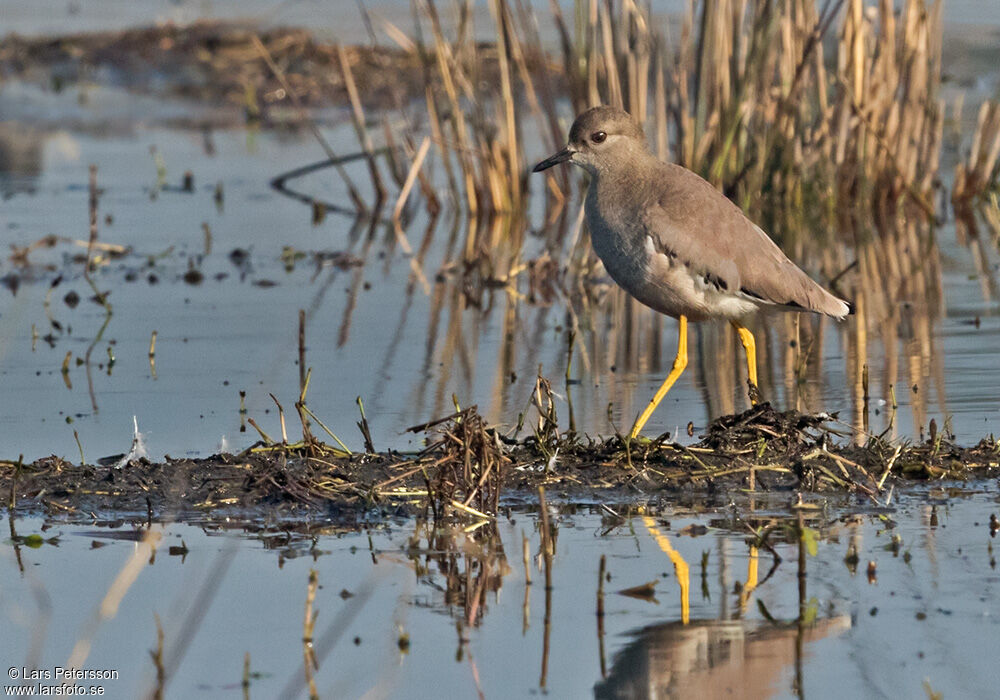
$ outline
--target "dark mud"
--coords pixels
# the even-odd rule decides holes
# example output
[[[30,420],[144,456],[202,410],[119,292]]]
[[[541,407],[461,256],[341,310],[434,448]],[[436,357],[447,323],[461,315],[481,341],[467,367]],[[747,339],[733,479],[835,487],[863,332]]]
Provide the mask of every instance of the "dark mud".
[[[280,104],[288,107],[293,101],[305,107],[342,106],[349,102],[338,46],[316,40],[308,29],[295,28],[257,29],[249,25],[204,21],[184,26],[169,25],[110,32],[74,34],[50,38],[31,38],[9,35],[0,40],[0,78],[24,80],[57,90],[79,83],[98,83],[163,97],[177,97],[242,107],[249,118],[266,120],[268,107]],[[362,101],[370,107],[393,107],[424,96],[428,70],[417,46],[405,49],[383,46],[355,45],[342,47],[356,83],[364,86]],[[475,57],[476,74],[486,83],[498,81],[499,67],[495,47],[483,44],[468,54]],[[273,61],[283,75],[278,76],[268,63]]]
[[[541,485],[557,500],[620,502],[666,494],[711,497],[739,491],[774,492],[802,491],[853,494],[861,501],[881,505],[897,483],[995,477],[1000,471],[1000,444],[991,437],[972,447],[957,446],[943,432],[920,444],[890,444],[873,435],[865,445],[853,445],[831,426],[832,416],[777,411],[763,403],[743,413],[716,419],[697,443],[688,446],[664,440],[593,439],[557,433],[542,420],[529,438],[515,440],[486,424],[473,407],[413,430],[426,432],[427,447],[420,453],[352,453],[320,443],[311,437],[297,445],[259,444],[241,453],[216,455],[205,459],[134,460],[120,467],[109,457],[107,465],[75,465],[54,456],[23,465],[15,461],[0,461],[0,492],[18,514],[38,513],[85,519],[120,514],[143,514],[151,518],[202,521],[248,515],[273,521],[322,518],[346,525],[376,518],[417,515],[478,520],[493,518],[507,504],[536,500]]]

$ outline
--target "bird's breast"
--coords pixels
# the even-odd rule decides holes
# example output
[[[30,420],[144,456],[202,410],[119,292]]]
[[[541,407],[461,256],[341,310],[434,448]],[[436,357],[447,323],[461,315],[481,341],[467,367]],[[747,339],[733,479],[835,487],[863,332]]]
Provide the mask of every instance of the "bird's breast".
[[[593,184],[585,203],[587,221],[594,250],[615,282],[631,293],[642,283],[646,276],[645,270],[649,261],[640,236],[623,217],[617,216],[614,206],[598,207],[597,197],[593,194]]]

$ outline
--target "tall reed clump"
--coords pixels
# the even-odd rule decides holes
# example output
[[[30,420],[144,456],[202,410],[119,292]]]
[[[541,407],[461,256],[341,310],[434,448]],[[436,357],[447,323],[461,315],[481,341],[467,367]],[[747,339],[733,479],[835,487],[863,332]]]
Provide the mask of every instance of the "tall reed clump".
[[[485,279],[504,280],[523,268],[529,163],[562,144],[571,115],[600,102],[624,107],[645,125],[659,155],[698,172],[733,199],[798,258],[837,240],[847,248],[896,229],[911,214],[930,221],[936,216],[944,106],[940,99],[942,0],[903,0],[897,10],[891,0],[691,0],[687,14],[677,21],[652,16],[649,6],[634,0],[576,0],[570,17],[551,2],[555,48],[543,45],[539,19],[523,0],[488,0],[490,28],[477,27],[473,0],[452,3],[443,17],[436,0],[413,0],[414,24],[410,34],[383,20],[384,31],[422,66],[426,110],[400,103],[400,119],[382,118],[386,143],[407,146],[411,184],[419,176],[420,188],[402,187],[394,219],[405,223],[421,196],[433,217],[441,207],[424,170],[439,164],[454,210],[464,214],[463,236],[450,252]],[[984,105],[972,154],[957,172],[956,201],[967,201],[987,190],[994,178],[1000,143],[1000,108]],[[568,169],[552,169],[544,180],[544,233],[550,255],[558,256],[566,240],[578,240],[567,207],[578,191]],[[356,127],[370,163],[373,149],[355,96]],[[391,148],[390,168],[399,186],[408,167]],[[832,277],[847,257],[826,252],[821,263]],[[415,149],[427,131],[431,149]],[[533,144],[532,153],[525,153],[525,134]]]
[[[975,200],[992,189],[995,193],[1000,183],[1000,103],[987,101],[981,105],[970,151],[966,160],[956,165],[952,199],[953,204],[959,215],[968,218],[971,212],[971,207]]]
[[[851,209],[883,229],[900,206],[912,206],[931,216],[942,133],[942,107],[937,97],[940,78],[941,34],[941,1],[905,0],[898,17],[889,0],[867,8],[862,0],[759,0],[706,0],[692,3],[673,43],[654,29],[650,12],[631,0],[622,0],[614,17],[609,4],[590,0],[585,29],[575,42],[564,42],[564,68],[576,112],[598,101],[619,105],[650,124],[657,152],[703,175],[779,235],[808,210],[829,213]]]
[[[518,5],[519,18],[507,0],[490,0],[489,8],[493,26],[493,43],[477,42],[470,1],[457,5],[453,34],[449,37],[434,0],[413,0],[418,30],[415,37],[401,42],[412,45],[424,64],[428,126],[445,172],[452,199],[463,207],[468,218],[462,256],[466,261],[484,259],[501,268],[489,271],[491,276],[504,276],[519,254],[525,227],[522,219],[528,186],[521,132],[526,128],[541,128],[553,144],[559,130],[549,72],[537,64],[545,58],[525,7]],[[526,99],[537,122],[529,127],[519,105]],[[504,257],[493,255],[503,242],[511,254]]]
[[[467,213],[464,259],[489,258],[505,243],[515,259],[523,241],[525,209],[528,197],[524,132],[540,133],[545,148],[556,148],[565,137],[567,117],[599,102],[623,107],[647,125],[658,153],[704,175],[780,238],[792,231],[839,228],[835,213],[848,212],[884,231],[904,209],[932,216],[944,117],[939,97],[942,0],[905,0],[897,13],[891,0],[868,5],[862,0],[693,0],[679,25],[667,25],[636,0],[578,0],[568,21],[556,2],[550,11],[559,47],[554,57],[544,51],[537,16],[524,2],[489,0],[492,41],[477,41],[472,0],[456,3],[444,22],[435,0],[414,0],[414,35],[383,23],[396,43],[419,56],[425,76],[427,126],[454,201]],[[567,221],[554,215],[570,198],[570,177],[555,170],[547,177],[546,222]],[[974,188],[982,178],[980,163],[965,181]],[[411,112],[403,105],[405,129],[416,128]],[[566,97],[573,107],[561,110],[558,102]],[[414,143],[412,132],[398,140]]]

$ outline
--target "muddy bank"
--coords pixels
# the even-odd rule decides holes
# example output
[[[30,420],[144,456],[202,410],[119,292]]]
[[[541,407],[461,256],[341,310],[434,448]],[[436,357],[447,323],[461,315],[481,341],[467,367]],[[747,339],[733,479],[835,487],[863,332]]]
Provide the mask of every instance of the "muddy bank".
[[[687,446],[666,440],[593,439],[559,433],[542,419],[529,438],[513,440],[485,423],[473,407],[441,420],[413,428],[426,434],[427,447],[420,453],[352,453],[320,443],[312,437],[295,445],[259,444],[241,453],[217,455],[204,459],[170,459],[158,464],[140,458],[119,467],[111,457],[106,465],[76,465],[54,456],[28,464],[0,461],[0,492],[17,513],[43,513],[75,518],[142,513],[154,518],[198,520],[252,511],[267,520],[323,517],[346,523],[369,517],[422,514],[439,519],[453,516],[474,521],[492,518],[507,503],[537,499],[539,485],[546,487],[550,498],[596,501],[620,501],[666,494],[711,496],[744,489],[762,492],[803,491],[853,494],[862,501],[882,505],[893,487],[907,482],[993,477],[1000,472],[1000,445],[991,437],[970,448],[954,445],[946,434],[937,433],[922,444],[891,444],[873,435],[864,446],[855,446],[830,425],[832,416],[775,411],[766,403],[745,412],[715,420],[697,443]]]
[[[242,108],[249,119],[266,119],[268,107],[300,105],[307,107],[337,106],[349,103],[339,46],[315,40],[308,29],[294,28],[256,29],[250,25],[205,21],[183,26],[169,25],[108,32],[75,34],[49,38],[31,38],[9,35],[0,40],[0,79],[16,79],[43,85],[57,91],[74,84],[103,84],[163,97],[178,97]],[[394,107],[425,95],[428,57],[422,59],[417,47],[399,48],[390,46],[344,45],[343,54],[357,84],[363,87],[361,99],[371,107]],[[475,72],[485,84],[495,84],[499,76],[496,49],[491,45],[481,45],[468,55],[476,60]]]

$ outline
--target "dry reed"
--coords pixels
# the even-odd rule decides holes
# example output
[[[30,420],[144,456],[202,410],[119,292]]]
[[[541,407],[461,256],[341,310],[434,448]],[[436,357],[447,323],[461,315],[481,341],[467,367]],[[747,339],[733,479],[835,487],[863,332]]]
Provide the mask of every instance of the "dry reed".
[[[526,186],[525,131],[541,134],[545,148],[556,148],[566,129],[557,119],[559,98],[568,96],[574,114],[596,103],[616,104],[630,111],[654,133],[657,152],[705,176],[778,234],[815,228],[816,218],[826,218],[826,231],[840,227],[833,214],[842,208],[869,212],[878,230],[891,229],[894,216],[908,206],[932,215],[943,121],[938,94],[941,54],[941,1],[907,0],[898,15],[887,0],[867,9],[861,0],[826,0],[818,7],[813,0],[693,3],[672,42],[647,8],[633,1],[577,0],[571,32],[557,6],[551,11],[561,48],[560,62],[547,57],[534,12],[520,3],[490,0],[495,42],[477,42],[468,4],[459,4],[452,22],[444,22],[434,0],[415,2],[416,29],[412,37],[393,26],[393,39],[417,54],[424,65],[429,133],[447,176],[449,193],[468,215],[462,256],[468,261],[486,256],[500,278],[516,265],[523,241]],[[548,180],[546,212],[563,207],[569,199],[566,174],[555,173]],[[985,178],[990,149],[970,167],[970,188]],[[389,139],[415,141],[411,121],[403,119],[407,134]],[[370,159],[371,138],[359,129],[359,140]],[[358,127],[359,104],[355,91],[350,91]]]

